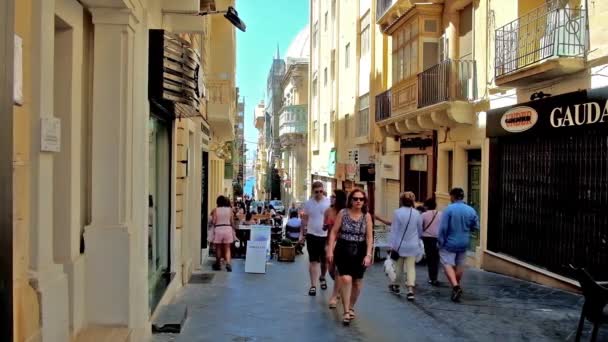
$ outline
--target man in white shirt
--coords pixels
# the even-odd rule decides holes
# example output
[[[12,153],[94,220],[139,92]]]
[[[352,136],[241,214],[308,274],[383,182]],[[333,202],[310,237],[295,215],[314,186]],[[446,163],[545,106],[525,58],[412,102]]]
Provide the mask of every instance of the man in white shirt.
[[[304,207],[303,222],[300,235],[300,242],[306,238],[307,249],[309,256],[309,270],[311,285],[308,294],[315,297],[316,293],[317,280],[321,281],[321,288],[326,290],[327,286],[325,279],[327,269],[327,265],[325,259],[325,249],[328,232],[324,228],[324,211],[330,207],[330,201],[324,194],[324,186],[322,182],[316,181],[312,185],[313,196],[305,203]],[[320,266],[320,277],[318,274]]]

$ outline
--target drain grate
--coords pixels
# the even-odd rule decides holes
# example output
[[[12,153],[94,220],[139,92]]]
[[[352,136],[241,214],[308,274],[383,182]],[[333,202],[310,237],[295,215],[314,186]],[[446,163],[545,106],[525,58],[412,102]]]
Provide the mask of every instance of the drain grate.
[[[210,283],[213,279],[215,275],[210,273],[203,273],[199,274],[193,274],[190,279],[189,282],[191,284],[206,284]]]

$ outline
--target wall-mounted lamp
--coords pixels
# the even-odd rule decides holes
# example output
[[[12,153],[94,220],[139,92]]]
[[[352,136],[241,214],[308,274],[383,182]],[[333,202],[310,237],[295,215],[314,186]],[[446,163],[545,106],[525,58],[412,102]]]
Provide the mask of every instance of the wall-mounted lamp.
[[[240,30],[244,32],[246,32],[246,24],[239,18],[238,13],[232,6],[229,6],[227,10],[223,11],[216,11],[200,12],[198,16],[202,16],[214,14],[224,14],[224,17]]]

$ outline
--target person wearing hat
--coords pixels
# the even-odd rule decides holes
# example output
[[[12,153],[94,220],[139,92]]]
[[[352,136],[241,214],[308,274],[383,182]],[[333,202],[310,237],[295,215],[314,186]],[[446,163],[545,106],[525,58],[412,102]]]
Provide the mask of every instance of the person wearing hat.
[[[455,188],[450,191],[450,198],[452,203],[444,210],[441,218],[438,236],[438,243],[440,259],[446,275],[452,286],[452,293],[451,298],[453,302],[458,302],[463,293],[460,282],[463,275],[466,261],[466,252],[470,242],[470,238],[471,230],[479,230],[479,220],[475,210],[464,202],[465,195],[463,189],[459,188]]]

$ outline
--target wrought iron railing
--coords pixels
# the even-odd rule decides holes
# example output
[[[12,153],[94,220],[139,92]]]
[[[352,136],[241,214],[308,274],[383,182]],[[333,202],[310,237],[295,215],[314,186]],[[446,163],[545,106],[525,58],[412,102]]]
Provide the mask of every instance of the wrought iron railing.
[[[390,117],[391,111],[391,89],[390,89],[376,96],[375,109],[375,118],[376,122],[384,120]]]
[[[385,14],[395,1],[396,0],[377,0],[376,16],[376,20],[380,18]]]
[[[474,60],[446,60],[418,74],[418,109],[445,101],[471,101],[477,98],[476,64]]]
[[[535,9],[527,14],[495,30],[495,76],[499,77],[552,57],[585,57],[589,48],[589,35],[587,21],[587,10],[583,8],[558,8],[558,2],[554,1]]]

